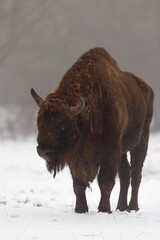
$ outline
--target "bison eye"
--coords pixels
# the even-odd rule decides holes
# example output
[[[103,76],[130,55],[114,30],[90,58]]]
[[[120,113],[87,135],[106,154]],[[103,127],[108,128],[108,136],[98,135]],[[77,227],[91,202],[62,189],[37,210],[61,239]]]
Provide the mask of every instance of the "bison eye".
[[[60,130],[63,132],[65,129],[65,127],[61,127]]]
[[[60,134],[60,135],[64,135],[67,134],[70,129],[71,126],[68,124],[66,125],[64,125],[59,128]]]
[[[67,128],[66,129],[63,125],[63,127],[59,127],[61,128],[59,129],[62,134],[65,132],[66,132]]]

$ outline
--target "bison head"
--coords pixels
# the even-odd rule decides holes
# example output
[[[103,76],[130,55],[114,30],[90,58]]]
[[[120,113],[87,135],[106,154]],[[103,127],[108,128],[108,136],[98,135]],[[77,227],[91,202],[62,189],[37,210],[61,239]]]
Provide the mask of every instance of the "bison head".
[[[83,109],[85,105],[85,99],[82,97],[80,97],[73,107],[68,105],[65,98],[59,98],[52,94],[48,95],[48,97],[44,100],[38,96],[38,94],[31,88],[31,94],[35,101],[38,105],[40,107],[37,120],[38,134],[37,140],[38,144],[37,149],[39,156],[45,159],[48,171],[50,172],[54,171],[54,177],[56,176],[56,172],[63,168],[65,166],[66,162],[65,158],[67,154],[73,147],[73,146],[77,141],[79,133],[77,127],[77,116]]]

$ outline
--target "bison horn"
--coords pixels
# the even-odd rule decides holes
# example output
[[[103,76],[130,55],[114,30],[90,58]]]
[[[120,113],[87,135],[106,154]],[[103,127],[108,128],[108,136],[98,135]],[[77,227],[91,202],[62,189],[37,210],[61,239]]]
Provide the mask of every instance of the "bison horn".
[[[76,116],[82,111],[85,106],[85,102],[86,102],[84,97],[80,97],[80,101],[74,106],[69,108],[69,111],[72,116]]]
[[[40,105],[43,100],[34,90],[32,87],[31,92],[31,94],[33,98],[38,105],[39,107]]]

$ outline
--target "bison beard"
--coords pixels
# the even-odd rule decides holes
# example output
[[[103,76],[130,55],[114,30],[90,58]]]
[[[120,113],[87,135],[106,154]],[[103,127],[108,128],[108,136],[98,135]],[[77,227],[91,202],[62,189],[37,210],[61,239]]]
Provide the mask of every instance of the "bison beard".
[[[154,94],[150,86],[143,80],[133,74],[121,71],[114,60],[104,48],[94,48],[82,55],[70,69],[66,72],[57,89],[43,100],[32,88],[31,92],[32,96],[39,107],[37,122],[38,130],[38,145],[37,150],[39,155],[45,159],[48,171],[53,173],[53,178],[65,165],[69,166],[73,181],[73,186],[76,197],[76,201],[75,212],[80,213],[88,212],[88,208],[85,194],[85,190],[97,175],[101,196],[98,211],[111,213],[110,202],[110,197],[115,181],[116,174],[119,173],[120,183],[120,192],[117,207],[120,211],[130,210],[138,210],[138,194],[143,164],[147,153],[150,125],[153,113],[153,102]],[[130,183],[132,188],[131,198],[129,204],[127,201],[128,188]],[[128,163],[127,156],[127,152],[130,152],[131,158],[131,164]]]
[[[61,165],[56,162],[52,163],[51,161],[50,163],[46,162],[46,166],[48,171],[51,173],[53,172],[53,178],[55,178],[57,173],[58,172],[62,170],[63,170],[64,166]]]
[[[46,162],[46,165],[49,172],[52,173],[52,170],[54,172],[53,177],[54,179],[56,177],[57,169],[57,168],[56,164],[54,164]]]

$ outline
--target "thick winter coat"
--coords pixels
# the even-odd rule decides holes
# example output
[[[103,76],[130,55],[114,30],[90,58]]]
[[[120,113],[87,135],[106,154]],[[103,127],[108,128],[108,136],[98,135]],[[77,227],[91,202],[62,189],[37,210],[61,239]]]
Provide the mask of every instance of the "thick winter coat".
[[[121,71],[112,57],[102,48],[94,48],[83,54],[69,70],[65,74],[56,90],[48,95],[43,101],[32,88],[31,93],[35,101],[40,107],[37,120],[38,132],[38,142],[37,151],[40,156],[46,160],[46,164],[49,171],[53,171],[55,176],[57,172],[63,169],[65,165],[69,166],[73,181],[73,186],[76,197],[76,202],[75,211],[79,213],[87,212],[88,208],[85,193],[86,188],[97,176],[101,193],[101,197],[98,209],[101,212],[111,212],[109,199],[115,180],[116,173],[119,173],[120,181],[120,193],[117,208],[122,211],[127,210],[138,210],[138,191],[141,179],[142,166],[146,156],[148,146],[149,130],[152,117],[153,107],[153,92],[151,88],[145,81],[130,73]],[[129,206],[127,203],[127,194],[130,181],[131,177],[132,192]],[[126,152],[130,152],[131,158],[131,168],[127,158]]]

